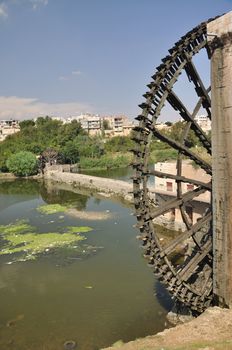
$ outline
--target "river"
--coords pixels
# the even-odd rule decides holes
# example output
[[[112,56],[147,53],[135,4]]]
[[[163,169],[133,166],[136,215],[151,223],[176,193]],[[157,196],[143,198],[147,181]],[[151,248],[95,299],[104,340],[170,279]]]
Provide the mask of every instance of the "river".
[[[171,300],[147,266],[142,256],[142,251],[136,238],[138,233],[133,226],[136,222],[131,209],[119,203],[96,198],[87,193],[85,195],[51,188],[40,182],[26,180],[0,181],[0,224],[7,225],[23,219],[33,226],[37,234],[52,232],[63,233],[68,227],[79,226],[90,226],[93,230],[82,235],[87,239],[80,242],[81,251],[75,252],[75,246],[56,249],[47,249],[34,260],[22,261],[14,261],[14,254],[0,256],[0,297],[1,301],[0,324],[0,349],[8,350],[63,350],[65,341],[74,340],[78,349],[91,350],[106,347],[119,340],[128,341],[164,330],[167,311],[171,306]],[[49,214],[42,213],[37,209],[46,204],[62,204],[90,214],[83,218],[70,215],[69,212]],[[92,218],[91,213],[107,213],[107,216],[100,219]]]

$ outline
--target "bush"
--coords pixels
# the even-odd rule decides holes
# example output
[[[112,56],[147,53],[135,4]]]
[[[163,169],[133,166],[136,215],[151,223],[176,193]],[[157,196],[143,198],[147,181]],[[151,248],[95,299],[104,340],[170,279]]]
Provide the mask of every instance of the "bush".
[[[109,155],[104,155],[98,158],[94,158],[82,157],[79,164],[82,169],[94,169],[92,168],[98,169],[102,169],[121,168],[126,167],[130,164],[131,160],[131,155],[127,154],[115,156],[108,154]]]
[[[172,160],[176,160],[178,155],[178,153],[176,150],[172,149],[158,149],[160,150],[153,151],[151,152],[150,163],[163,162]]]
[[[127,152],[131,149],[134,148],[134,142],[129,138],[131,137],[123,136],[116,136],[106,141],[105,146],[105,150],[109,152]]]
[[[13,173],[17,176],[28,176],[37,174],[38,170],[38,162],[35,155],[33,153],[25,151],[21,151],[9,157],[7,161],[7,167],[9,171]]]

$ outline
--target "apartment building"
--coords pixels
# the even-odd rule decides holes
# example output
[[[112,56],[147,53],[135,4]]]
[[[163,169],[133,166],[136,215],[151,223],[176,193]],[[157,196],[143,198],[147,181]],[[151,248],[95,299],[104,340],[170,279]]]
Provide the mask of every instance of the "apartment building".
[[[102,135],[104,131],[105,138],[110,138],[116,136],[129,136],[132,130],[136,123],[130,121],[127,116],[122,115],[112,116],[103,116],[86,113],[87,114],[82,114],[77,116],[73,116],[66,119],[66,122],[69,123],[73,120],[76,120],[81,123],[82,128],[87,131],[90,136]],[[104,121],[106,121],[108,125],[106,130],[104,127]]]
[[[15,133],[19,131],[20,131],[19,123],[18,121],[14,119],[9,119],[11,120],[0,120],[0,141],[4,141],[6,137]]]

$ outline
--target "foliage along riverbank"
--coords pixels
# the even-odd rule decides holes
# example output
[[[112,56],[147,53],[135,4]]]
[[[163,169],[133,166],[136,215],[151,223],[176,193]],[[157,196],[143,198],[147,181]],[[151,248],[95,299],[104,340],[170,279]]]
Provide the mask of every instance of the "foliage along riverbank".
[[[58,154],[57,162],[68,164],[78,164],[83,168],[111,168],[124,167],[128,166],[131,161],[131,155],[129,151],[133,146],[133,141],[128,137],[120,136],[110,139],[106,139],[101,136],[90,137],[82,128],[80,123],[75,120],[70,123],[64,124],[60,121],[54,120],[48,117],[43,118],[39,117],[35,122],[31,120],[27,120],[20,122],[20,132],[8,136],[4,141],[0,143],[0,172],[9,171],[12,162],[12,158],[22,152],[30,152],[20,158],[24,159],[30,157],[32,153],[37,159],[46,150],[51,149]],[[23,165],[24,174],[15,170],[14,173],[23,176],[32,174],[25,171]],[[16,160],[13,158],[14,165]]]
[[[0,142],[0,172],[12,171],[19,176],[30,176],[38,171],[38,160],[41,155],[48,150],[51,150],[57,154],[56,161],[62,164],[75,164],[82,169],[100,169],[121,168],[126,167],[131,163],[133,156],[130,151],[136,147],[132,137],[133,133],[129,136],[118,136],[108,139],[101,136],[90,137],[82,128],[80,123],[74,120],[70,123],[63,124],[61,121],[54,120],[49,117],[39,117],[36,121],[30,120],[25,120],[20,123],[20,132],[10,135],[2,142]],[[176,159],[178,153],[169,146],[153,137],[151,141],[150,150],[150,163],[154,164],[155,162]],[[181,136],[185,126],[184,122],[178,122],[170,125],[168,129],[162,132],[175,141],[180,141]],[[200,153],[202,150],[199,141],[192,131],[190,132],[188,140],[188,148],[196,148]],[[45,161],[49,162],[49,158]]]

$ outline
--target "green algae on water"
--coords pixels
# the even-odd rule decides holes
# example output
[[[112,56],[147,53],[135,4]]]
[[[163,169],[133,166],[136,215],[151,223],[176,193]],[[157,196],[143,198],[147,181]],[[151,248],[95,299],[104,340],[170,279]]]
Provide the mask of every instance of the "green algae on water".
[[[13,224],[5,225],[0,225],[0,236],[4,241],[2,250],[0,251],[0,255],[13,255],[12,262],[19,261],[35,260],[39,255],[45,252],[48,252],[54,249],[65,247],[75,248],[77,247],[77,243],[86,239],[84,236],[79,234],[81,232],[88,232],[93,229],[89,227],[68,227],[66,231],[62,233],[58,232],[36,233],[34,227],[30,225],[24,220],[20,220]]]
[[[0,235],[3,234],[4,236],[9,235],[13,235],[22,234],[28,232],[34,232],[36,228],[28,224],[26,220],[17,220],[15,224],[1,225],[0,226]]]
[[[49,204],[47,205],[42,205],[38,207],[37,208],[38,211],[43,214],[49,214],[47,215],[54,214],[67,211],[68,209],[68,207],[63,205],[57,204]]]
[[[85,233],[89,232],[93,230],[91,227],[85,226],[80,227],[76,226],[78,227],[74,226],[68,226],[67,228],[67,232],[70,233]]]

